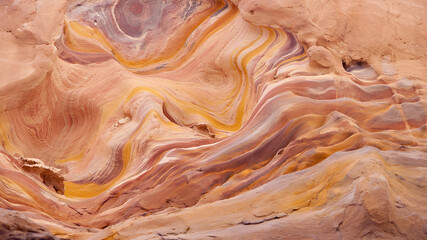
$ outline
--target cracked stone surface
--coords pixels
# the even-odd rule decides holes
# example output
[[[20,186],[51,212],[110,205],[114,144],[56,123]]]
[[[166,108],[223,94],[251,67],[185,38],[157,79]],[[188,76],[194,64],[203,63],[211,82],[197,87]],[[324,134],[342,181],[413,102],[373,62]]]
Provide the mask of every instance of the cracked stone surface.
[[[349,0],[337,1],[315,0],[89,0],[1,0],[0,5],[0,200],[0,239],[423,239],[427,239],[427,6],[425,0]]]

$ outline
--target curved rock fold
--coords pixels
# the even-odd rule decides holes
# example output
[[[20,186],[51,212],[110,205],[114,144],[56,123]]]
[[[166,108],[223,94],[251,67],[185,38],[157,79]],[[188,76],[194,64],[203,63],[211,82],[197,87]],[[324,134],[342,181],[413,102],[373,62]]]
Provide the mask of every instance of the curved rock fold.
[[[163,1],[137,0],[5,1],[0,2],[0,63],[0,216],[0,237],[18,239],[318,239],[425,239],[427,235],[427,84],[426,5],[424,0],[397,1],[231,0],[169,0]]]

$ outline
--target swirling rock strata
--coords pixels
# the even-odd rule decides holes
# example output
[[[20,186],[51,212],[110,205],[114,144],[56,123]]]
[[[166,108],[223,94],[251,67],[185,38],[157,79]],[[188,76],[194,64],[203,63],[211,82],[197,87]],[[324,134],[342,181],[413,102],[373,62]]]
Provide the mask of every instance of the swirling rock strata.
[[[312,239],[422,239],[427,237],[427,139],[426,95],[427,83],[426,6],[423,0],[399,1],[297,1],[291,0],[173,1],[118,0],[70,1],[7,1],[1,1],[0,44],[1,59],[0,95],[0,207],[19,215],[19,236],[80,239]],[[13,236],[14,222],[2,223],[4,236]]]

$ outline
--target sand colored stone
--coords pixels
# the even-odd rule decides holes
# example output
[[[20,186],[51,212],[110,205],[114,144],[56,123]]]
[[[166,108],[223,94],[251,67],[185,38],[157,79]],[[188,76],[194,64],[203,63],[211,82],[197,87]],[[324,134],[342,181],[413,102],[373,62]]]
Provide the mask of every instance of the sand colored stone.
[[[20,1],[5,0],[0,3],[0,129],[0,238],[84,239],[425,239],[427,235],[427,83],[427,13],[427,6],[424,0],[322,1],[307,0],[151,1],[125,0]]]

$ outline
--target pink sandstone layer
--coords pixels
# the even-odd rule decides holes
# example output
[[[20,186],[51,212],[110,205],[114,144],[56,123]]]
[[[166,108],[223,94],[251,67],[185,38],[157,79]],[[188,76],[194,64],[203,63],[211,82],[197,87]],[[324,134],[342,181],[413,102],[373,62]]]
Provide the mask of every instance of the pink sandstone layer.
[[[427,2],[423,0],[345,0],[341,1],[311,0],[88,0],[2,0],[0,4],[0,200],[0,239],[29,239],[427,239]]]

